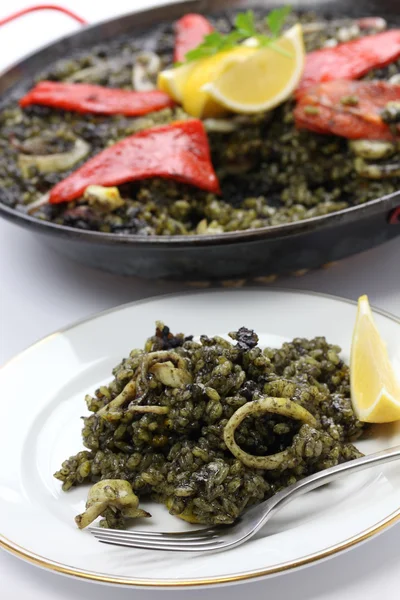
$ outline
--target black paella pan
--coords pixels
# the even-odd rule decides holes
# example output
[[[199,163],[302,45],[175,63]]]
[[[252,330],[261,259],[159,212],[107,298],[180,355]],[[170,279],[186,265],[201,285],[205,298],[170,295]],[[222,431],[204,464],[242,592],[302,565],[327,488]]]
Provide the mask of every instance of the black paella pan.
[[[82,230],[38,219],[0,202],[0,215],[40,236],[46,244],[58,252],[89,266],[120,274],[154,278],[169,278],[193,280],[248,278],[296,272],[314,268],[381,244],[400,234],[400,190],[388,195],[329,214],[286,224],[220,234],[157,236],[131,235]],[[179,3],[127,15],[85,28],[52,44],[23,60],[0,76],[0,92],[3,102],[11,93],[20,96],[26,89],[26,80],[59,58],[66,56],[77,48],[89,48],[100,41],[107,41],[124,34],[134,36],[159,23],[173,21],[188,12],[212,13],[252,6],[274,7],[274,2],[216,0]],[[346,0],[324,0],[316,2],[298,0],[290,3],[296,9],[311,9],[333,18],[380,15],[393,24],[400,23],[398,0],[360,0],[352,5]]]

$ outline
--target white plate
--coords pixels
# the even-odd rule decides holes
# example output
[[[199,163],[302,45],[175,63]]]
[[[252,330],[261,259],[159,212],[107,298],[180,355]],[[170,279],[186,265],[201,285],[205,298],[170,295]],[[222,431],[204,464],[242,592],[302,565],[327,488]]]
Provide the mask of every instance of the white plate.
[[[30,562],[62,573],[106,583],[139,586],[174,587],[217,584],[238,581],[280,572],[330,556],[370,537],[400,518],[400,469],[397,463],[355,475],[307,495],[280,512],[257,537],[237,549],[212,555],[154,552],[106,546],[99,543],[87,532],[77,530],[73,517],[83,509],[87,490],[84,486],[63,494],[60,483],[51,476],[64,459],[81,448],[79,417],[85,412],[84,395],[108,380],[113,366],[134,347],[141,347],[153,330],[155,319],[162,319],[175,331],[197,334],[224,334],[243,325],[258,331],[262,344],[275,345],[298,336],[325,335],[329,341],[342,346],[344,358],[348,358],[356,307],[354,303],[321,295],[287,291],[242,290],[209,292],[158,298],[128,305],[106,312],[47,337],[17,356],[0,371],[2,431],[0,438],[0,503],[1,527],[0,545]],[[363,452],[370,453],[400,443],[400,424],[376,427],[371,436],[357,444]],[[391,358],[400,366],[400,320],[375,310],[376,322],[387,343]],[[154,517],[146,526],[156,530],[179,530],[190,526],[169,515],[164,507],[152,505],[150,511]]]

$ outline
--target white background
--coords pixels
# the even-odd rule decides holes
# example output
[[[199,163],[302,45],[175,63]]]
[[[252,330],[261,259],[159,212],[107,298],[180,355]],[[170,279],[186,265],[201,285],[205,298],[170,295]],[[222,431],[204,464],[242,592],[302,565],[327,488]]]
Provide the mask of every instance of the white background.
[[[149,600],[182,598],[196,600],[207,596],[209,600],[237,600],[246,594],[257,600],[276,597],[280,600],[346,600],[395,599],[399,597],[400,571],[400,524],[377,538],[347,553],[315,566],[264,581],[210,590],[163,591],[115,589],[71,579],[38,569],[0,551],[0,598],[6,600],[95,600],[126,600],[138,597]],[[4,221],[0,221],[0,364],[39,338],[75,320],[121,303],[158,294],[186,289],[184,285],[161,282],[147,282],[108,275],[76,265],[45,248],[33,235]],[[317,271],[300,278],[281,279],[275,285],[327,292],[355,299],[366,292],[372,303],[400,316],[400,237],[386,245],[344,261],[326,270]],[[0,70],[37,47],[77,29],[78,25],[64,15],[47,11],[29,15],[0,29]],[[88,0],[65,0],[63,4],[91,22],[139,8],[164,3],[156,0],[115,0],[111,2],[95,2]],[[0,4],[0,19],[10,13],[34,3],[2,0]]]

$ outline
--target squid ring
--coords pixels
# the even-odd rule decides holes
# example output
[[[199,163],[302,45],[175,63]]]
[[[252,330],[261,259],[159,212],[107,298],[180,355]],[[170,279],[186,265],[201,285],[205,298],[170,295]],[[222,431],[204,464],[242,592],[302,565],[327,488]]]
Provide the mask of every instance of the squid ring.
[[[246,417],[250,415],[257,416],[266,413],[273,413],[304,422],[312,426],[316,426],[316,420],[312,414],[300,405],[287,398],[264,397],[247,403],[238,409],[229,420],[224,429],[224,440],[226,445],[233,455],[241,461],[245,466],[267,470],[273,470],[281,467],[291,456],[291,449],[289,448],[281,452],[268,456],[255,456],[246,452],[239,447],[235,440],[235,432],[237,428]]]

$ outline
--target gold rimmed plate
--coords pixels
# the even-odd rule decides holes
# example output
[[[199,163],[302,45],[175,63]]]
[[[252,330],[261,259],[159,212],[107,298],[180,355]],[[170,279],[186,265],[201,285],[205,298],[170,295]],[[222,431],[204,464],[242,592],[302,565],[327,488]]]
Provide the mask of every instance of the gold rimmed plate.
[[[167,553],[106,546],[98,543],[88,532],[77,530],[73,516],[83,510],[88,487],[77,488],[65,493],[52,475],[64,459],[82,447],[80,435],[81,417],[85,412],[84,396],[108,380],[113,366],[133,348],[141,346],[153,330],[155,319],[163,320],[172,330],[196,334],[224,334],[243,325],[256,330],[262,344],[275,346],[294,337],[326,336],[329,341],[342,346],[344,358],[348,360],[356,307],[353,302],[323,295],[291,291],[253,289],[196,293],[161,297],[119,307],[71,326],[42,340],[17,356],[0,370],[0,387],[2,395],[2,434],[0,438],[2,465],[0,472],[0,512],[2,516],[0,543],[2,547],[35,564],[61,573],[104,583],[158,588],[213,585],[235,582],[282,572],[331,556],[377,534],[400,518],[400,472],[396,463],[348,477],[334,484],[308,494],[279,513],[262,532],[245,545],[227,552],[213,555]],[[357,445],[365,454],[400,443],[400,424],[374,427]],[[388,346],[390,358],[400,366],[400,320],[380,311],[375,311],[376,322]],[[165,507],[143,502],[154,518],[139,526],[151,530],[178,531],[191,526],[169,515]]]

